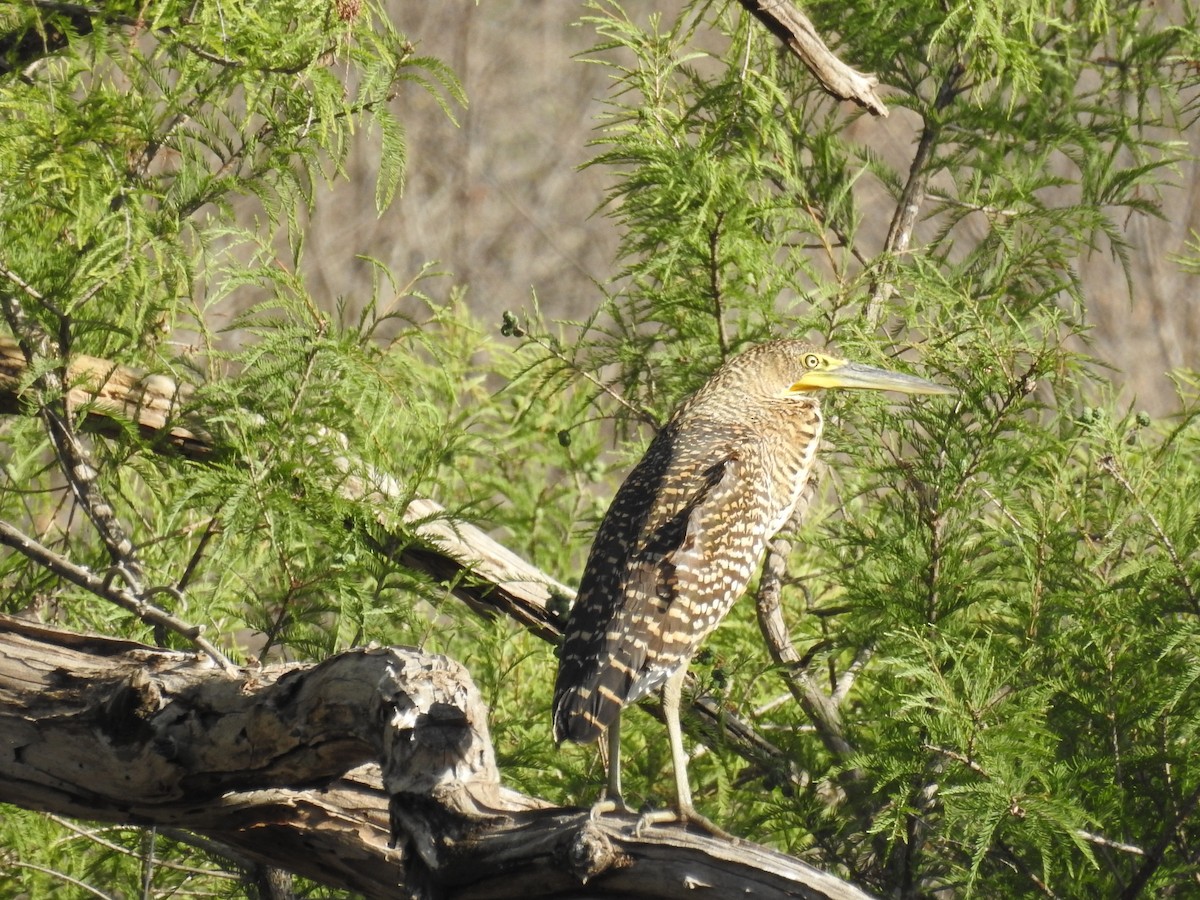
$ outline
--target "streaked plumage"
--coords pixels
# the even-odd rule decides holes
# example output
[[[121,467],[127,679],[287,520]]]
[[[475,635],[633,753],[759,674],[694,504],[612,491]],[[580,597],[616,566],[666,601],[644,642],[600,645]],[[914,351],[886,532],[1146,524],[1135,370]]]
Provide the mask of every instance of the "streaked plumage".
[[[588,743],[617,722],[622,707],[661,687],[673,746],[680,818],[696,820],[682,767],[682,747],[677,745],[679,688],[690,657],[743,593],[774,534],[787,523],[807,483],[823,429],[817,389],[837,386],[887,388],[914,393],[949,393],[947,389],[922,380],[848,363],[804,341],[778,341],[754,347],[723,365],[699,391],[678,408],[616,494],[595,538],[569,619],[561,652],[553,708],[554,739]],[[619,773],[610,772],[610,794],[619,788]]]

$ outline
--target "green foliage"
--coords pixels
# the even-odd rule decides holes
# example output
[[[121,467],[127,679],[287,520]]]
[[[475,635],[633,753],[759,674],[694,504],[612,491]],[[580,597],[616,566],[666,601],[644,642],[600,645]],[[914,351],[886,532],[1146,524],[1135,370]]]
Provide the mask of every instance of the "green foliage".
[[[819,334],[860,360],[914,368],[960,389],[954,400],[828,396],[827,471],[816,506],[795,529],[785,599],[799,666],[772,667],[750,602],[738,606],[692,666],[702,690],[765,734],[781,754],[751,764],[717,741],[690,766],[698,805],[733,831],[777,845],[882,893],[904,897],[1179,895],[1197,891],[1200,698],[1200,390],[1182,373],[1178,414],[1158,421],[1123,409],[1086,347],[1086,303],[1076,263],[1089,252],[1131,256],[1122,225],[1129,215],[1154,215],[1196,111],[1196,24],[1191,6],[809,2],[805,8],[849,63],[878,73],[893,109],[917,122],[910,147],[835,103],[739,4],[693,3],[674,21],[637,22],[614,2],[589,7],[597,63],[614,75],[592,163],[612,176],[601,208],[621,234],[619,256],[594,317],[550,328],[537,313],[504,315],[499,344],[433,268],[397,275],[372,262],[376,287],[359,314],[309,292],[302,216],[319,184],[339,178],[357,132],[377,128],[384,148],[374,197],[382,210],[403,186],[406,135],[388,102],[405,81],[427,89],[450,114],[464,98],[451,72],[414,49],[373,2],[108,4],[93,18],[54,3],[8,6],[0,14],[0,291],[8,327],[31,346],[28,406],[62,404],[52,377],[81,352],[170,375],[188,388],[175,422],[202,420],[220,449],[200,460],[169,452],[130,424],[87,438],[101,491],[132,538],[148,585],[177,588],[157,597],[236,656],[315,660],[370,640],[421,645],[463,660],[490,702],[500,767],[509,785],[563,803],[589,802],[603,779],[598,750],[552,747],[547,717],[555,659],[547,646],[509,623],[482,621],[393,552],[409,499],[430,495],[570,584],[617,481],[669,410],[727,356],[769,336]],[[113,829],[85,838],[71,824],[5,809],[0,894],[86,896],[78,881],[115,894],[141,892],[150,852],[199,868],[228,864],[159,834]],[[0,516],[75,563],[104,571],[113,554],[67,487],[43,418],[4,416]],[[150,627],[14,552],[0,553],[0,610],[152,642]],[[670,757],[658,723],[631,711],[623,732],[629,802],[669,801]],[[849,754],[831,750],[791,695],[802,673],[836,701]],[[921,212],[901,243],[887,234],[907,195]],[[204,891],[238,897],[241,874],[203,875]],[[175,890],[185,877],[167,865],[153,873],[155,890]]]
[[[910,179],[909,158],[848,121],[737,7],[700,3],[671,23],[634,23],[616,3],[593,6],[599,57],[616,77],[594,162],[614,171],[605,209],[622,230],[621,267],[603,314],[579,326],[577,339],[542,355],[543,386],[578,371],[605,372],[627,401],[660,417],[730,352],[771,335],[819,333],[866,362],[902,355],[960,388],[958,401],[832,396],[831,460],[823,501],[795,535],[792,630],[807,673],[841,696],[842,734],[855,751],[839,758],[817,740],[806,717],[778,702],[790,675],[766,666],[750,604],[739,607],[708,644],[717,667],[694,666],[702,685],[760,724],[806,775],[765,801],[750,769],[729,752],[703,755],[690,770],[710,813],[744,833],[762,835],[883,893],[1104,896],[1137,882],[1148,893],[1195,890],[1197,643],[1196,392],[1182,392],[1179,418],[1158,422],[1115,409],[1100,369],[1074,348],[1087,329],[1076,260],[1097,251],[1128,259],[1123,223],[1128,214],[1152,214],[1195,113],[1196,81],[1179,63],[1195,50],[1192,10],[1177,6],[1169,21],[1142,7],[1073,7],[807,4],[817,22],[836,23],[844,55],[900,89],[888,102],[919,114],[924,200],[907,253],[879,243]],[[669,773],[654,722],[643,732],[636,720],[625,731],[631,799],[662,803]],[[635,411],[595,392],[599,407],[627,424]],[[729,41],[714,51],[709,25],[725,30]],[[568,772],[584,785],[597,774],[587,767]],[[1150,863],[1129,846],[1164,853]]]
[[[102,436],[82,435],[96,472],[94,487],[133,541],[140,576],[162,606],[207,630],[233,656],[316,659],[371,639],[440,645],[423,609],[441,605],[446,592],[380,554],[380,529],[398,523],[408,498],[459,483],[454,459],[478,452],[461,404],[482,379],[468,361],[487,344],[457,301],[431,297],[432,269],[401,283],[383,275],[357,320],[311,296],[300,274],[305,249],[300,219],[318,183],[338,177],[356,129],[379,128],[387,158],[379,171],[377,200],[386,207],[403,181],[404,130],[388,103],[406,81],[427,89],[446,110],[465,99],[453,75],[439,61],[418,55],[375,4],[304,2],[111,4],[93,14],[52,4],[9,5],[3,13],[5,69],[0,82],[0,287],[7,328],[30,348],[27,405],[62,409],[52,376],[81,353],[169,375],[186,388],[175,422],[202,422],[218,449],[193,461],[128,424]],[[194,853],[135,830],[112,844],[20,813],[0,817],[5,894],[87,896],[87,883],[113,894],[177,888],[171,864],[156,869],[155,852],[182,864]],[[7,416],[0,425],[4,447],[0,516],[71,562],[104,572],[112,554],[65,483],[41,418]],[[15,553],[0,554],[3,611],[39,615],[64,626],[155,641],[149,626]],[[389,496],[354,502],[340,488],[351,478],[378,479],[378,472],[395,473]],[[215,895],[245,895],[242,874],[195,875]],[[469,618],[454,607],[444,616]]]

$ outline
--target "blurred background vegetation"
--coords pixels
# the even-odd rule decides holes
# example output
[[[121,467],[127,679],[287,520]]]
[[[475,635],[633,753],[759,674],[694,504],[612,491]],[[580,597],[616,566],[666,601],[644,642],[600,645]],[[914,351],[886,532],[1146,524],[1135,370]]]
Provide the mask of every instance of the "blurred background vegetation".
[[[779,749],[768,767],[710,739],[690,767],[699,808],[732,831],[788,851],[889,897],[1200,896],[1200,554],[1197,398],[1197,27],[1189,3],[807,3],[806,10],[848,63],[879,76],[892,115],[880,121],[832,99],[737,3],[292,2],[29,4],[0,9],[0,301],[30,364],[23,416],[4,417],[0,516],[58,554],[100,570],[120,562],[144,586],[173,586],[179,616],[202,624],[236,658],[314,660],[370,640],[418,645],[460,658],[484,689],[506,783],[558,803],[590,803],[603,778],[597,749],[551,746],[548,713],[555,660],[550,646],[508,622],[483,620],[386,548],[410,497],[431,496],[571,585],[608,499],[663,417],[727,355],[768,336],[821,335],[858,359],[909,368],[960,388],[957,402],[831,396],[826,473],[807,517],[788,532],[785,618],[798,663],[772,664],[750,602],[740,604],[694,667],[701,691],[750,722]],[[186,834],[75,823],[5,806],[0,813],[0,894],[18,896],[246,895],[257,890],[241,862]],[[186,407],[221,437],[222,455],[199,461],[168,454],[139,431],[77,436],[132,551],[128,554],[65,477],[61,361],[80,352],[171,375],[194,388]],[[152,642],[153,630],[12,550],[0,555],[3,611]],[[627,800],[659,806],[670,798],[669,756],[660,724],[647,715],[626,715]],[[395,476],[402,496],[347,500],[346,474]],[[838,707],[840,722],[814,725],[794,696],[813,684]],[[919,213],[909,234],[896,213],[915,195]]]

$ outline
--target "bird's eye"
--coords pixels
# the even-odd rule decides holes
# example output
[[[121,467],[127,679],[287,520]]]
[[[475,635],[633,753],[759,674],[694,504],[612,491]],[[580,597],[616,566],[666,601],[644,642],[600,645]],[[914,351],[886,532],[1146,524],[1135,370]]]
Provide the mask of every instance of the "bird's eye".
[[[815,354],[809,353],[803,359],[803,363],[806,368],[811,369],[817,368],[820,362],[819,357]]]

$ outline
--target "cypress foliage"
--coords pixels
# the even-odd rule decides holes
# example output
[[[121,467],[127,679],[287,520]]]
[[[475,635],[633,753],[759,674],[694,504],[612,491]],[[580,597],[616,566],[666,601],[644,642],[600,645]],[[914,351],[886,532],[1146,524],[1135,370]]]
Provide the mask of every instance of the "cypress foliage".
[[[734,832],[784,849],[883,894],[899,896],[1186,896],[1200,893],[1200,522],[1200,393],[1194,373],[1179,373],[1178,413],[1155,421],[1112,400],[1122,379],[1088,356],[1087,297],[1076,266],[1090,252],[1131,258],[1122,223],[1131,215],[1155,215],[1196,114],[1197,23],[1187,2],[1165,9],[1104,3],[806,3],[845,61],[879,76],[894,117],[914,122],[913,145],[891,146],[874,122],[833,101],[738,3],[691,2],[677,17],[642,20],[609,1],[585,10],[598,41],[588,60],[613,74],[591,164],[611,177],[599,208],[621,235],[620,253],[587,321],[548,324],[534,307],[483,323],[432,266],[413,275],[375,267],[375,290],[360,308],[315,295],[304,276],[304,216],[318,184],[339,179],[357,128],[383,136],[375,201],[383,210],[403,187],[406,133],[391,101],[403,81],[422,85],[452,115],[465,98],[451,71],[415,50],[376,2],[166,3],[80,7],[34,2],[0,11],[0,291],[6,330],[26,342],[28,411],[62,410],[65,360],[82,353],[170,375],[190,388],[176,415],[200,415],[221,440],[216,458],[188,459],[133,427],[83,436],[102,496],[134,545],[141,582],[177,589],[155,596],[238,658],[317,660],[369,640],[423,645],[469,666],[490,705],[501,768],[509,785],[563,803],[589,803],[603,779],[598,750],[551,746],[548,713],[555,660],[548,646],[509,623],[483,621],[389,551],[380,522],[399,530],[407,498],[431,495],[570,584],[613,489],[667,412],[730,354],[771,336],[819,335],[858,360],[909,367],[960,389],[955,401],[830,395],[825,474],[812,507],[788,532],[785,618],[799,663],[772,665],[750,602],[741,602],[693,665],[700,688],[752,723],[783,751],[768,771],[714,740],[689,768],[699,809]],[[0,817],[0,894],[91,896],[78,882],[112,894],[182,888],[243,897],[242,875],[209,847],[133,828],[80,835],[80,825],[6,807]],[[45,414],[1,419],[0,517],[81,566],[111,567],[113,544],[68,487]],[[0,608],[75,628],[185,645],[8,550],[0,552]],[[629,801],[670,801],[669,753],[659,723],[632,712],[623,731]],[[792,698],[802,680],[835,698],[839,751]],[[399,480],[399,496],[346,499],[345,478],[384,472]],[[887,227],[915,196],[917,220]]]

